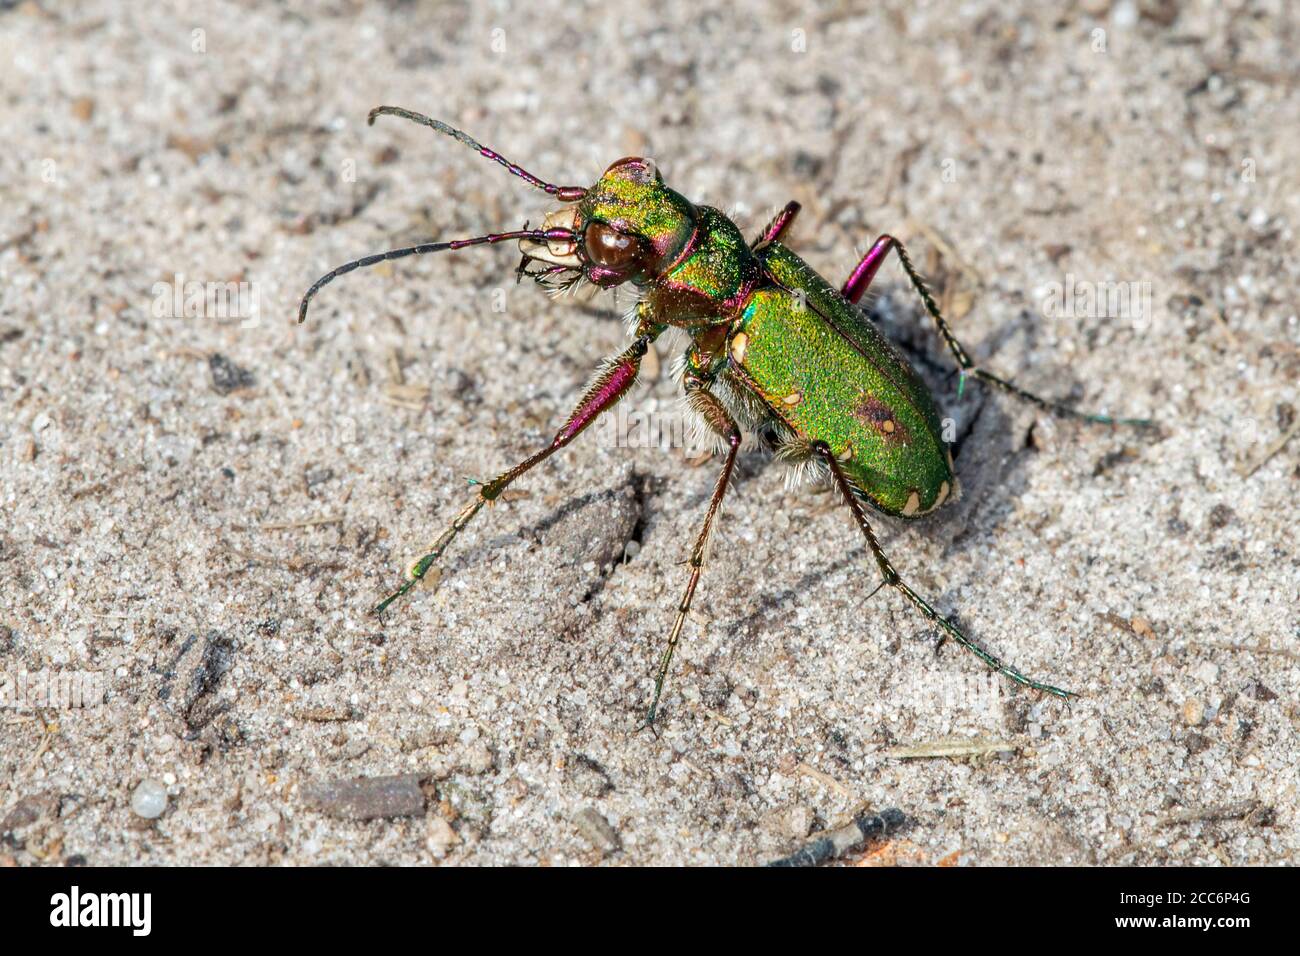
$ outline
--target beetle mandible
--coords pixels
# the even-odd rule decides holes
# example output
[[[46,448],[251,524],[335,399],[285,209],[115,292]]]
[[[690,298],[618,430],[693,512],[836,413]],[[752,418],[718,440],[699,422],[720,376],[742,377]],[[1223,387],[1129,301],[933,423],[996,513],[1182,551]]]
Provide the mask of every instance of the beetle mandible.
[[[895,588],[927,619],[997,672],[1026,687],[1065,699],[1076,694],[1028,677],[976,643],[904,581],[879,545],[867,508],[892,517],[920,518],[952,499],[958,486],[934,399],[910,365],[856,305],[892,249],[957,364],[962,387],[970,376],[1055,414],[1097,424],[1148,426],[1150,421],[1084,413],[1039,397],[976,365],[954,336],[903,245],[889,234],[879,237],[838,290],[781,242],[801,206],[791,201],[751,243],[720,210],[691,202],[665,184],[654,162],[633,156],[616,161],[591,188],[546,183],[460,131],[439,121],[395,106],[372,109],[368,124],[382,114],[402,117],[448,135],[567,205],[546,215],[543,226],[445,242],[431,242],[364,257],[330,271],[311,286],[300,304],[299,323],[305,320],[310,301],[324,284],[353,269],[408,256],[517,240],[523,256],[516,274],[532,278],[549,290],[565,290],[584,282],[606,289],[630,283],[640,295],[630,322],[635,341],[606,362],[550,444],[478,488],[474,498],[408,570],[405,582],[373,608],[378,615],[417,584],[476,515],[520,477],[568,444],[630,391],[650,345],[671,326],[684,330],[691,339],[681,367],[686,404],[726,455],[689,558],[689,577],[656,672],[652,700],[642,726],[653,727],[665,680],[704,567],[710,534],[731,479],[744,432],[762,430],[774,437],[778,455],[837,488],[872,553],[882,586]]]

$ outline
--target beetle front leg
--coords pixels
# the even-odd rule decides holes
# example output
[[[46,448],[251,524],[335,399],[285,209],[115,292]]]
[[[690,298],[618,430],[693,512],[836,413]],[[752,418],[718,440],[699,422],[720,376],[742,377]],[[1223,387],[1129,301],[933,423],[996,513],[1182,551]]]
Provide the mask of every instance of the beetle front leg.
[[[658,705],[670,663],[679,641],[703,568],[713,522],[718,512],[729,483],[742,438],[739,428],[720,400],[708,390],[706,381],[687,376],[685,383],[687,401],[711,431],[727,443],[728,450],[722,470],[717,480],[704,521],[689,558],[690,576],[658,668],[653,699],[641,728],[648,727],[653,731]]]
[[[605,365],[565,423],[548,446],[490,481],[479,486],[479,493],[433,543],[427,552],[410,565],[405,582],[375,606],[372,613],[381,614],[395,601],[416,586],[459,534],[479,512],[485,503],[491,503],[516,479],[569,443],[601,414],[616,404],[634,384],[643,358],[651,343],[661,330],[642,325],[638,338],[628,349]]]
[[[838,460],[827,446],[819,444],[815,450],[829,468],[834,481],[852,512],[856,523],[866,539],[881,576],[882,583],[897,590],[929,620],[940,627],[960,645],[974,654],[992,669],[1019,684],[1064,699],[1079,696],[1072,692],[1034,680],[978,645],[966,635],[949,619],[941,615],[902,580],[883,551],[867,518],[865,505],[854,491]]]
[[[1080,412],[1064,404],[1044,399],[1023,389],[1011,382],[976,366],[964,349],[951,332],[924,280],[914,266],[904,246],[892,236],[884,235],[877,239],[855,268],[841,290],[843,295],[853,303],[858,303],[874,278],[880,266],[891,249],[895,250],[903,268],[937,327],[959,367],[961,377],[958,394],[964,389],[966,376],[972,375],[1007,392],[1020,399],[1059,416],[1077,419],[1096,424],[1152,427],[1152,421],[1145,419],[1118,418]]]

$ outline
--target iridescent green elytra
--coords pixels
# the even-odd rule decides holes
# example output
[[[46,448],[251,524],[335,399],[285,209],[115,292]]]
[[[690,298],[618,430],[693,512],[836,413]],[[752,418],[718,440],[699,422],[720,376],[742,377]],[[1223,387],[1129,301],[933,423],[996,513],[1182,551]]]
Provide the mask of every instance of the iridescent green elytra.
[[[906,362],[861,312],[782,244],[774,242],[760,253],[767,270],[781,287],[756,290],[742,314],[740,331],[731,337],[730,358],[735,372],[804,441],[825,443],[854,487],[882,512],[907,517],[924,514],[944,503],[955,485],[950,454],[942,438],[939,412],[926,388]],[[805,299],[791,297],[790,289],[800,289]]]
[[[404,109],[380,106],[369,115],[399,115],[451,136],[568,205],[548,215],[543,227],[409,247],[358,259],[328,273],[311,286],[300,306],[300,323],[315,292],[336,276],[386,259],[517,240],[524,256],[516,272],[554,290],[589,282],[604,289],[630,283],[639,293],[632,346],[606,362],[551,444],[490,481],[478,485],[475,497],[410,568],[407,580],[374,608],[379,613],[419,582],[469,521],[519,477],[563,447],[630,391],[649,345],[670,326],[684,329],[692,340],[681,367],[687,405],[727,454],[688,563],[691,572],[659,664],[645,725],[652,727],[667,672],[700,579],[712,526],[727,489],[745,430],[773,436],[779,456],[836,486],[867,542],[882,581],[905,596],[923,615],[992,668],[1025,686],[1066,699],[1073,693],[1031,679],[973,642],[905,583],[883,553],[868,519],[868,508],[905,519],[928,514],[953,496],[958,485],[934,400],[910,366],[856,306],[892,248],[958,364],[962,380],[971,375],[1057,414],[1103,424],[1149,425],[1146,421],[1085,414],[1039,398],[976,366],[953,336],[902,245],[888,235],[879,238],[838,291],[781,242],[800,206],[791,202],[751,244],[721,211],[692,203],[666,185],[652,160],[630,157],[615,162],[592,187],[552,186],[450,126]]]

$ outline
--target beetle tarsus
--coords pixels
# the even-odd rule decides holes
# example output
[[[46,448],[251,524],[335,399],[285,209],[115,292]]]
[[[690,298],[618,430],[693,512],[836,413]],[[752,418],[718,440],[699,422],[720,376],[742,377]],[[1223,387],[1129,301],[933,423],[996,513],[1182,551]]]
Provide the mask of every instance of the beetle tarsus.
[[[992,669],[1020,685],[1063,699],[1078,697],[1076,693],[1032,679],[975,643],[948,618],[940,614],[901,579],[886,556],[867,518],[865,509],[835,456],[827,446],[820,445],[815,449],[825,462],[836,485],[850,509],[855,521],[865,538],[881,574],[882,582],[896,589],[926,618],[943,629],[946,634]]]

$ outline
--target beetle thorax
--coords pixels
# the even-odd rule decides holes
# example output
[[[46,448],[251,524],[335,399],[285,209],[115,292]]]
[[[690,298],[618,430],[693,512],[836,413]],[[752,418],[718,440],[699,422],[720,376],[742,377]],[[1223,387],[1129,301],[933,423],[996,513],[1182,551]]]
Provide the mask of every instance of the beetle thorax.
[[[707,206],[696,207],[697,216],[695,233],[677,261],[649,286],[645,297],[652,299],[657,311],[670,324],[690,329],[732,320],[739,314],[748,295],[761,279],[762,268],[735,224],[718,210]]]

